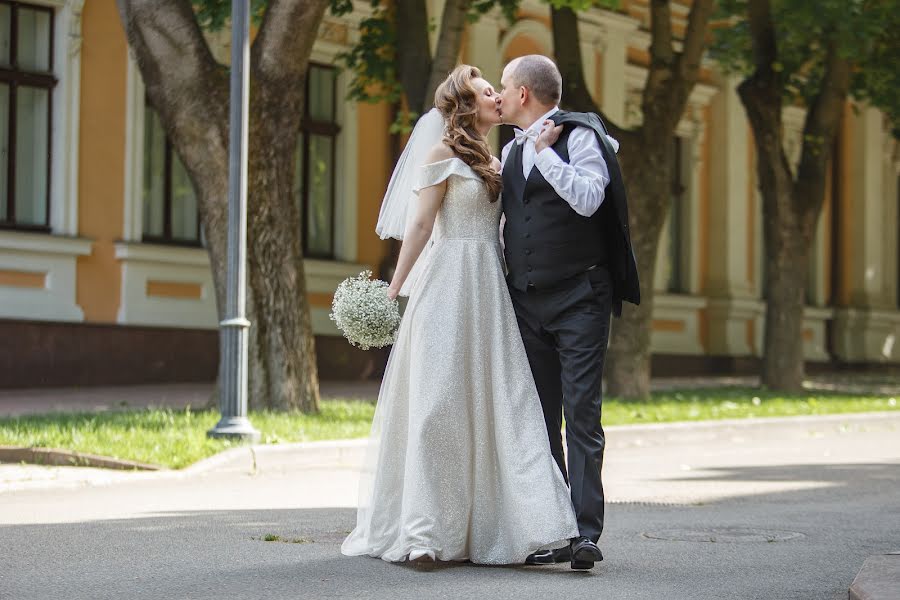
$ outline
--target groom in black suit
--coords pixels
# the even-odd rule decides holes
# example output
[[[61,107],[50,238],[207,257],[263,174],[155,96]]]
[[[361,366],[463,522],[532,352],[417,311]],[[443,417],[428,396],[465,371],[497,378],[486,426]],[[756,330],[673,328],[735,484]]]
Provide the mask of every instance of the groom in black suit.
[[[532,55],[512,60],[504,69],[497,103],[503,122],[517,126],[516,138],[503,148],[503,236],[509,288],[528,358],[542,405],[552,453],[569,486],[580,533],[566,549],[538,552],[526,558],[528,565],[570,561],[573,569],[589,569],[603,558],[597,544],[603,528],[604,498],[601,477],[605,440],[600,420],[602,372],[609,334],[610,313],[620,314],[622,300],[639,303],[637,270],[630,242],[626,196],[615,154],[617,147],[596,114],[560,112],[561,75],[549,57]],[[566,422],[567,462],[564,456],[561,432],[563,414]]]

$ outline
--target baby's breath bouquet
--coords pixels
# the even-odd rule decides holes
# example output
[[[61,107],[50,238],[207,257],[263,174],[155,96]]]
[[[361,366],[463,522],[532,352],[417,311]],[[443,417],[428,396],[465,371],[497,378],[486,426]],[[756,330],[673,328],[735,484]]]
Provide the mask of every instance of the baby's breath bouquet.
[[[388,285],[385,281],[371,279],[372,272],[366,269],[357,276],[348,278],[339,285],[334,295],[330,317],[351,344],[365,350],[374,347],[383,347],[393,343],[400,324],[399,303],[389,298],[387,293]]]

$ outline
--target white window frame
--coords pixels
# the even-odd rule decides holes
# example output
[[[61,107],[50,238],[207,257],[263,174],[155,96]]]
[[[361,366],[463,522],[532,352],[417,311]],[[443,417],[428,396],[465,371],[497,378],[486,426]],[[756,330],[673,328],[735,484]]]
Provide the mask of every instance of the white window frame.
[[[23,0],[24,4],[54,8],[54,74],[57,78],[57,84],[51,92],[53,96],[51,120],[51,161],[50,221],[51,233],[57,235],[76,236],[78,231],[78,187],[81,48],[82,43],[81,24],[84,0]]]
[[[125,157],[123,242],[116,245],[116,256],[122,261],[123,283],[118,321],[124,324],[148,324],[168,326],[212,328],[216,326],[215,296],[212,292],[207,250],[203,248],[170,247],[143,243],[143,143],[145,116],[145,87],[134,59],[129,53],[126,80],[126,138]],[[336,141],[335,158],[339,175],[335,177],[334,242],[334,260],[304,259],[307,289],[309,293],[330,294],[344,278],[357,274],[367,267],[356,263],[357,247],[358,205],[357,163],[359,159],[357,140],[358,117],[356,103],[344,101],[352,74],[343,69],[337,75],[335,120],[341,129]],[[203,297],[196,300],[146,298],[146,282],[152,278],[156,280],[186,282],[190,280],[202,286]],[[309,60],[326,65],[335,65],[339,53],[347,49],[340,44],[319,39],[314,46]],[[313,330],[318,334],[338,335],[338,331],[328,317],[328,308],[312,307]],[[198,319],[196,311],[183,310],[196,303],[204,303],[208,319]],[[226,39],[222,36],[210,36],[215,56],[223,56],[218,42]],[[172,310],[181,305],[182,310]]]
[[[78,238],[78,192],[80,92],[83,0],[26,0],[26,4],[54,8],[54,74],[58,81],[52,92],[51,135],[50,234],[11,230],[0,231],[0,271],[44,274],[44,286],[37,288],[20,288],[13,286],[0,286],[0,318],[54,321],[84,321],[84,313],[76,302],[76,279],[77,257],[90,255],[92,245],[89,240]]]

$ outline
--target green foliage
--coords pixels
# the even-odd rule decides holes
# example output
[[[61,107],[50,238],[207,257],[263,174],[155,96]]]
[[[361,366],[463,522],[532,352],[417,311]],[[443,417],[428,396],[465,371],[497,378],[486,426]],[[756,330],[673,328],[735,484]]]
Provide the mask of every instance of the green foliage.
[[[898,97],[900,89],[900,28],[900,2],[894,1],[887,4],[880,12],[881,34],[867,41],[867,52],[857,60],[857,69],[854,75],[853,89],[857,98],[867,101],[885,111],[894,125],[894,138],[900,138],[900,101]]]
[[[198,21],[203,29],[209,31],[217,31],[223,29],[231,14],[231,0],[191,0]],[[268,0],[251,0],[251,15],[252,23],[259,25],[267,7]],[[334,3],[342,0],[333,0]]]
[[[224,28],[231,14],[232,0],[192,0],[192,4],[199,23],[203,29],[210,31],[216,31]],[[331,0],[330,7],[331,13],[339,17],[353,12],[353,0]],[[268,0],[251,0],[251,11],[252,23],[259,25],[268,5]]]
[[[816,2],[805,0],[772,0],[772,14],[776,35],[777,61],[772,68],[779,74],[785,104],[801,103],[807,105],[820,93],[827,47],[834,42],[842,56],[850,59],[854,66],[854,76],[851,94],[855,98],[869,101],[883,110],[896,122],[900,112],[900,101],[897,93],[899,78],[897,66],[900,62],[900,46],[896,32],[900,30],[900,0],[820,0]],[[753,69],[752,45],[747,18],[748,0],[719,0],[711,54],[728,72],[749,76]]]
[[[407,111],[400,111],[395,120],[390,126],[389,129],[390,133],[395,134],[402,134],[409,133],[413,128],[416,122],[421,115],[418,112],[406,110]]]
[[[586,10],[593,7],[600,7],[615,10],[619,8],[622,0],[543,0],[557,9],[566,7],[571,8],[576,11],[582,10]]]
[[[404,91],[398,77],[396,66],[396,31],[391,6],[380,0],[371,0],[373,14],[360,23],[360,39],[353,48],[339,56],[339,60],[353,75],[348,94],[348,100],[374,103],[387,102],[394,103],[400,100]],[[521,0],[473,0],[468,16],[469,22],[476,22],[481,16],[498,7],[507,20],[514,22]],[[569,6],[578,10],[600,5],[612,8],[618,8],[619,0],[550,0],[557,6]],[[409,131],[418,117],[417,112],[401,112],[391,127],[393,133]],[[353,9],[349,0],[332,0],[332,13],[343,14]]]
[[[394,8],[387,2],[371,0],[372,15],[361,21],[359,39],[356,45],[348,51],[338,55],[338,59],[353,75],[349,88],[347,98],[352,101],[375,103],[386,102],[394,104],[400,101],[404,91],[397,72],[396,59],[397,34],[393,12]],[[475,0],[468,16],[469,22],[474,22],[484,14],[498,5],[509,20],[514,18],[520,0]],[[419,115],[412,111],[401,111],[391,128],[392,133],[409,132]],[[349,0],[332,0],[332,12],[336,14],[349,6]]]
[[[353,74],[348,93],[348,100],[374,103],[385,102],[393,103],[399,101],[403,92],[397,76],[395,57],[396,51],[396,30],[391,7],[382,4],[379,0],[371,0],[373,14],[360,22],[360,35],[358,43],[348,51],[337,57]]]
[[[399,101],[403,93],[396,69],[396,33],[390,1],[370,0],[373,13],[360,22],[360,36],[356,45],[348,51],[339,55],[338,59],[353,75],[347,95],[347,100],[374,103],[386,102],[394,103]],[[202,29],[215,32],[225,27],[231,13],[231,0],[191,0]],[[468,17],[469,22],[476,22],[481,16],[498,7],[508,21],[514,22],[521,0],[473,0]],[[544,0],[558,7],[567,6],[577,10],[584,10],[594,6],[602,6],[612,9],[618,8],[621,0]],[[337,17],[351,13],[354,9],[352,0],[330,0],[330,12]],[[411,111],[400,115],[392,127],[392,131],[408,131],[419,115]],[[268,4],[268,0],[251,0],[253,23],[260,24]]]
[[[520,0],[475,0],[471,7],[469,17],[469,22],[477,22],[480,17],[490,11],[496,6],[498,6],[507,20],[511,23],[515,21],[517,11],[519,6]]]
[[[340,16],[351,13],[353,10],[353,4],[352,0],[331,0],[330,11],[336,16]]]

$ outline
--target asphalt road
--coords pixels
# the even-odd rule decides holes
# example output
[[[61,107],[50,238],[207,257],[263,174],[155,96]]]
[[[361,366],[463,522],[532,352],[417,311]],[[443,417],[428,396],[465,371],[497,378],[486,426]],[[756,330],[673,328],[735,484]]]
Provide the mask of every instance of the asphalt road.
[[[105,485],[0,491],[0,599],[374,598],[516,598],[667,599],[841,599],[867,556],[900,550],[900,415],[768,422],[753,424],[611,430],[604,480],[611,500],[601,546],[607,559],[589,573],[574,573],[567,567],[486,567],[458,563],[424,568],[340,556],[339,544],[355,522],[356,470],[348,463],[309,465],[287,453],[260,462],[256,473],[224,468],[188,477],[128,478]],[[278,535],[283,541],[263,541],[266,535]]]

